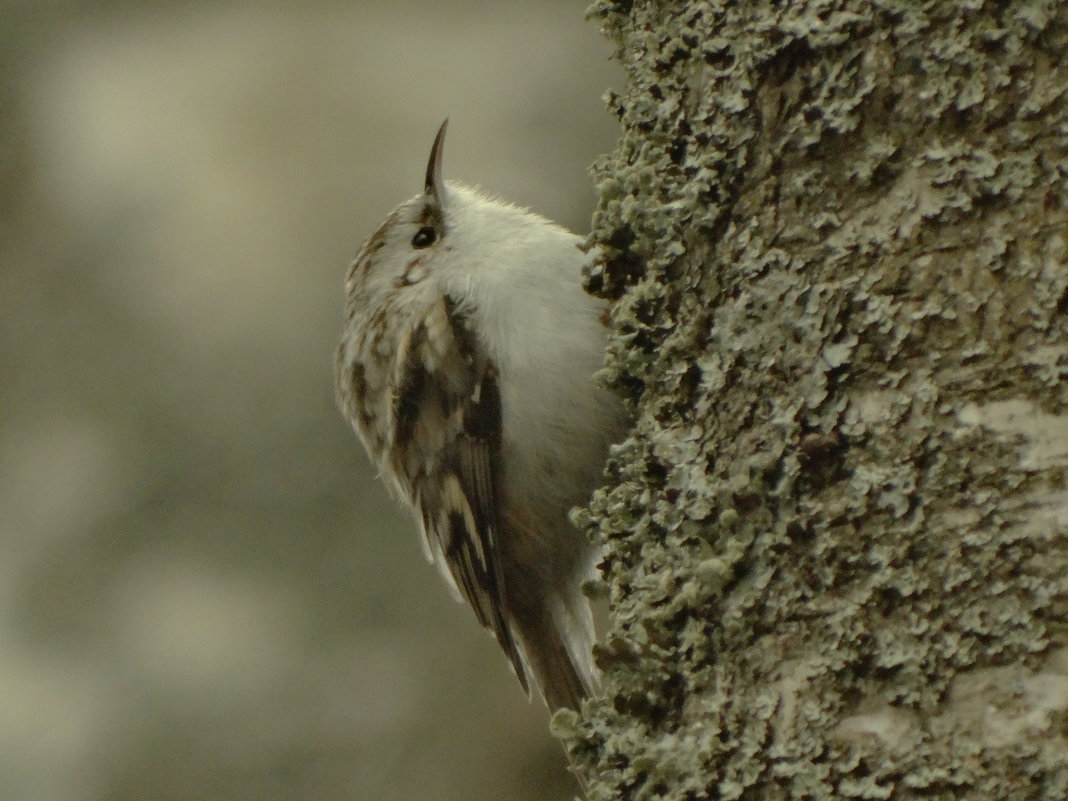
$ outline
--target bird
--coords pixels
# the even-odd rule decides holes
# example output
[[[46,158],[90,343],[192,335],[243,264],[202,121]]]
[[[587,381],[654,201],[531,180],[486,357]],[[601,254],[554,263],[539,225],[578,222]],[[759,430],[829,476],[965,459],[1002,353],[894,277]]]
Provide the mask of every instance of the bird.
[[[447,118],[435,136],[426,168],[423,191],[394,209],[361,247],[346,275],[344,323],[334,363],[338,406],[358,436],[388,487],[416,515],[426,555],[440,570],[454,595],[471,607],[479,623],[494,635],[527,695],[536,686],[550,710],[576,708],[597,689],[598,677],[592,656],[595,626],[582,584],[594,575],[599,551],[568,519],[571,508],[586,504],[600,483],[611,444],[621,438],[626,419],[620,398],[594,381],[608,343],[607,302],[586,292],[581,281],[586,252],[583,238],[533,212],[441,177]]]

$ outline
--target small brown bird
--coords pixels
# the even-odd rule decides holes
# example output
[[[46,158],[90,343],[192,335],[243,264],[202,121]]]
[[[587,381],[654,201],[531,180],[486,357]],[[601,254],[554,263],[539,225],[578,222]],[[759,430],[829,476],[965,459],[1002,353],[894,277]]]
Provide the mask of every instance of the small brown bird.
[[[395,209],[361,249],[347,275],[345,324],[335,363],[339,404],[390,488],[412,508],[420,522],[427,554],[438,566],[456,595],[469,603],[481,624],[493,633],[526,690],[536,683],[550,709],[578,706],[597,684],[591,653],[593,630],[591,612],[579,586],[593,572],[594,548],[568,520],[569,509],[586,503],[599,482],[610,443],[621,437],[624,417],[619,399],[593,382],[593,374],[601,365],[608,334],[601,320],[606,304],[586,293],[581,286],[582,239],[534,213],[441,179],[444,123],[432,146],[423,192]]]

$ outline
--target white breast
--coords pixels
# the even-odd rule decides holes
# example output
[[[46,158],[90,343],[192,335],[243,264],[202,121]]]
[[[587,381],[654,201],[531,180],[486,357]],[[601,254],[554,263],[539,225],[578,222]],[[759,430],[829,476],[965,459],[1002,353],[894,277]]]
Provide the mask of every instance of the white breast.
[[[606,303],[586,293],[581,285],[582,239],[537,215],[504,204],[482,205],[488,201],[469,190],[457,189],[450,203],[461,199],[477,206],[458,204],[455,221],[454,257],[444,272],[444,289],[455,297],[460,296],[499,372],[502,411],[505,493],[513,497],[521,494],[547,525],[559,526],[570,507],[584,503],[599,481],[608,445],[620,430],[622,415],[618,399],[593,383],[593,374],[601,367],[608,334],[600,319]]]

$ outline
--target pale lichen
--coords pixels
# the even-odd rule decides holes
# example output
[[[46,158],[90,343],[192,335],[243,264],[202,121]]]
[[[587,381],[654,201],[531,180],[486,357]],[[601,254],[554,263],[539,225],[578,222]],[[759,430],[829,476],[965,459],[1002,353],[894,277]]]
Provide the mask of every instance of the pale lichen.
[[[612,458],[611,483],[580,517],[609,548],[604,565],[613,621],[597,653],[606,688],[567,729],[572,758],[591,779],[590,801],[705,798],[1062,799],[1068,797],[1065,685],[1049,654],[1068,640],[1068,444],[1068,66],[1068,7],[1057,2],[808,0],[779,3],[601,1],[592,7],[628,73],[627,93],[608,97],[624,128],[619,147],[594,168],[601,203],[595,215],[588,287],[612,299],[615,336],[602,378],[633,400],[636,427]]]

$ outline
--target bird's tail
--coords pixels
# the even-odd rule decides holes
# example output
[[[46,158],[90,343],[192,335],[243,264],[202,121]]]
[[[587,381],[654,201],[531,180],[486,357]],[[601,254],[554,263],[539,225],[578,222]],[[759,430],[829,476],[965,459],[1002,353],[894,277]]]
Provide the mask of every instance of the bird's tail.
[[[582,700],[595,691],[598,681],[592,658],[593,631],[592,614],[583,597],[574,609],[549,609],[542,605],[532,616],[517,615],[518,633],[526,664],[548,707],[552,711],[565,707],[578,710]]]

